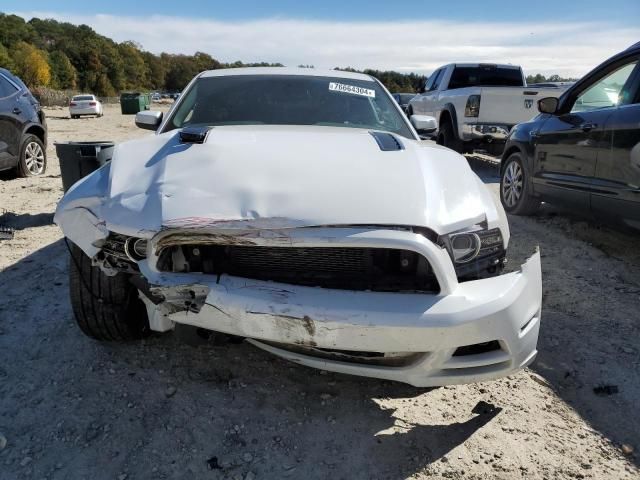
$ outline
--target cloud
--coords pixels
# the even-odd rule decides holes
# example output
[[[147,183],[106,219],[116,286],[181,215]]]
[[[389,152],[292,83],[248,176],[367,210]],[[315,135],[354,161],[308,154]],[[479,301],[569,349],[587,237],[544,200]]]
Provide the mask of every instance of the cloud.
[[[342,67],[390,69],[406,72],[429,73],[443,64],[454,62],[490,62],[519,64],[529,73],[558,74],[565,76],[581,76],[607,58],[638,41],[638,30],[607,22],[509,22],[484,22],[423,20],[378,22],[320,21],[306,19],[274,18],[240,21],[160,16],[143,17],[103,15],[81,15],[46,12],[15,12],[25,18],[37,17],[88,25],[98,32],[117,41],[134,40],[150,51],[191,54],[197,51],[203,51],[222,61],[280,62],[286,65],[311,64],[317,67]]]

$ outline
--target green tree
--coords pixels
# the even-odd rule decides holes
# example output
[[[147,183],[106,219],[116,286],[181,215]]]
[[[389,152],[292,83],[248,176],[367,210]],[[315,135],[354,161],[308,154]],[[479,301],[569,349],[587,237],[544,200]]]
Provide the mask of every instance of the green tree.
[[[117,48],[122,65],[123,81],[124,88],[129,89],[138,89],[143,88],[149,84],[148,75],[149,77],[149,69],[137,45],[133,42],[128,41],[119,44]]]
[[[146,67],[148,70],[148,86],[154,90],[162,90],[165,86],[165,79],[167,72],[167,66],[162,62],[161,58],[149,52],[143,51],[142,54]]]
[[[32,26],[25,22],[23,18],[16,15],[7,15],[0,12],[0,42],[4,45],[11,51],[12,47],[19,42],[35,43],[35,42],[38,37],[37,33]]]
[[[65,89],[75,89],[77,84],[77,75],[76,71],[68,57],[63,52],[56,50],[49,55],[49,63],[51,67],[52,79],[51,85],[56,88]]]
[[[170,91],[182,90],[195,75],[201,71],[194,60],[193,56],[181,55],[171,55],[163,53],[161,57],[168,65],[167,73],[165,79],[165,88]]]
[[[14,68],[14,64],[12,59],[7,49],[4,45],[0,43],[0,67],[5,68],[9,70],[13,70]]]
[[[223,67],[223,65],[208,54],[201,52],[196,52],[193,57],[193,60],[197,70],[202,71],[210,70],[219,69]]]

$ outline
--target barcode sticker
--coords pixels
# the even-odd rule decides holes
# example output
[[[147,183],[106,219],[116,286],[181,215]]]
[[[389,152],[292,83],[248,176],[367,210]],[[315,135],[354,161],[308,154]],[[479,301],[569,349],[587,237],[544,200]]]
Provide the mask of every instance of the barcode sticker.
[[[375,90],[369,89],[364,88],[352,85],[345,84],[334,82],[329,82],[329,90],[347,93],[375,98]]]

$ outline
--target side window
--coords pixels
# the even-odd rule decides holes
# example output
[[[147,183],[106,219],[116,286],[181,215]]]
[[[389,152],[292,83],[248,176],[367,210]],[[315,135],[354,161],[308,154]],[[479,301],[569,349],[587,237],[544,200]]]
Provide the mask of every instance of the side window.
[[[428,79],[425,86],[425,92],[428,92],[433,90],[438,87],[437,86],[436,82],[437,82],[439,76],[443,69],[439,69],[434,72]],[[436,85],[434,88],[434,84]]]
[[[438,71],[430,90],[433,91],[437,90],[442,79],[445,69],[442,69]]]
[[[586,89],[581,94],[575,101],[571,109],[571,113],[597,110],[599,109],[615,107],[621,104],[628,103],[630,99],[626,98],[623,88],[639,61],[635,61],[619,68]]]
[[[18,89],[1,75],[0,76],[0,98],[3,98],[8,97],[14,94],[18,91]]]

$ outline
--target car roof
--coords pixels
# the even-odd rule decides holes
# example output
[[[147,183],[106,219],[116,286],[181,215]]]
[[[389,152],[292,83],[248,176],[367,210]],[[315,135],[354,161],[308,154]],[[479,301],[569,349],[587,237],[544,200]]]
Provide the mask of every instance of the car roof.
[[[627,52],[631,51],[640,50],[640,42],[638,42],[634,44],[627,48]]]
[[[519,70],[521,66],[509,64],[502,64],[487,62],[483,62],[481,63],[455,63],[447,65],[448,66],[452,65],[456,67],[470,67],[489,66],[498,68],[517,69]]]
[[[293,67],[245,67],[241,68],[237,68],[210,70],[202,72],[198,77],[232,76],[241,75],[291,75],[306,76],[331,77],[361,80],[373,82],[375,81],[371,76],[361,73],[349,72],[337,70]]]

